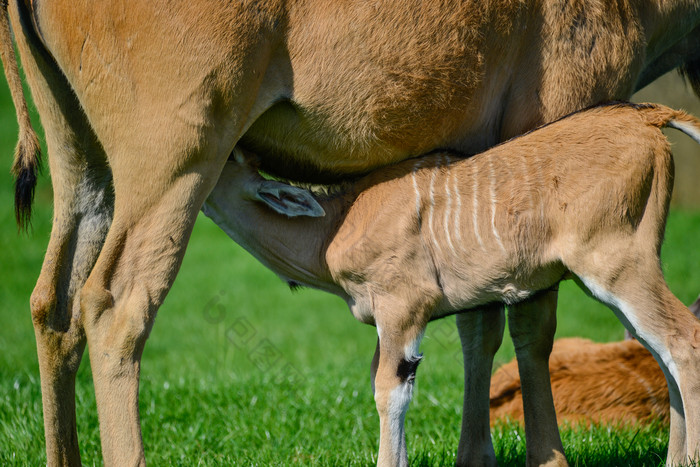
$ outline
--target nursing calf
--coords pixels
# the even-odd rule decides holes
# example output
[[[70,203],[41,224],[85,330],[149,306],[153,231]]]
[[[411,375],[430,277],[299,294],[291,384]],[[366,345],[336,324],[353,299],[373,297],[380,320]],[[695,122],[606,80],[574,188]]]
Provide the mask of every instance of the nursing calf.
[[[672,186],[673,166],[669,145],[659,128],[668,126],[680,129],[700,143],[700,121],[681,112],[654,105],[613,104],[582,111],[466,160],[439,152],[376,171],[330,195],[314,195],[304,189],[261,178],[250,157],[236,151],[206,203],[203,210],[235,240],[284,279],[331,292],[345,299],[357,320],[377,326],[379,342],[372,364],[373,386],[380,419],[379,465],[405,465],[407,460],[403,425],[420,356],[418,348],[428,322],[449,315],[468,316],[470,308],[521,303],[509,316],[522,376],[535,388],[524,400],[526,416],[526,436],[545,448],[528,453],[528,463],[566,463],[558,436],[547,367],[536,362],[546,361],[552,346],[543,339],[537,348],[516,343],[527,341],[528,333],[550,333],[555,325],[554,314],[532,320],[529,312],[551,311],[557,283],[569,277],[613,309],[628,329],[653,353],[668,379],[671,405],[669,464],[698,456],[700,441],[700,322],[671,294],[662,276],[659,255]],[[486,336],[482,342],[465,343],[465,357],[472,349],[492,359],[493,339]],[[489,375],[469,375],[466,391],[488,385]],[[481,426],[489,413],[477,413],[463,424]],[[498,335],[503,329],[483,328],[483,334]],[[473,462],[491,462],[491,452]]]

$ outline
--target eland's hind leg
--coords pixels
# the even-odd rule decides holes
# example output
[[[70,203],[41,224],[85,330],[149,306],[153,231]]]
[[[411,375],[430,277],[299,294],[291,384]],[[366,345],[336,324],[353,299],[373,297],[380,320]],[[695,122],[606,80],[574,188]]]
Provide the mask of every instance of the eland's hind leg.
[[[494,356],[502,342],[505,320],[503,304],[494,304],[461,313],[455,317],[462,347],[464,367],[464,393],[462,423],[456,465],[461,466],[496,466],[496,459],[490,431],[489,414],[489,401],[490,381]]]
[[[97,115],[91,119],[105,151],[113,175],[114,197],[113,221],[96,262],[80,293],[80,304],[88,346],[97,402],[103,456],[106,465],[136,465],[145,463],[139,416],[138,394],[142,353],[156,315],[177,274],[197,215],[205,199],[216,183],[227,158],[247,124],[246,116],[255,100],[254,65],[261,65],[251,58],[251,67],[233,63],[227,71],[235,75],[229,80],[219,77],[224,86],[247,91],[230,100],[221,98],[223,91],[207,81],[193,82],[187,73],[174,74],[187,82],[163,83],[135,79],[134,86],[145,87],[133,95],[131,87],[110,98],[124,103],[119,114],[108,114],[96,103],[89,108]],[[99,86],[119,88],[111,74]],[[181,102],[178,112],[168,112],[170,102]],[[169,83],[170,92],[159,91]],[[146,94],[151,99],[135,99]]]
[[[10,9],[17,45],[21,53],[26,77],[31,87],[35,104],[41,115],[46,138],[54,196],[53,225],[41,272],[31,297],[31,310],[35,333],[41,380],[43,414],[48,465],[80,465],[75,409],[75,378],[85,347],[85,338],[79,304],[78,294],[96,260],[110,224],[112,212],[111,174],[106,164],[103,150],[99,145],[70,87],[51,59],[45,55],[35,36],[20,25],[15,2],[11,2]]]
[[[85,337],[78,295],[96,260],[110,224],[112,211],[109,174],[103,167],[88,165],[77,173],[68,174],[57,164],[51,163],[54,186],[54,216],[52,230],[40,275],[31,297],[31,308],[37,346],[41,380],[47,459],[48,465],[80,465],[75,413],[75,379],[85,347]],[[60,153],[53,153],[51,157],[61,157]]]

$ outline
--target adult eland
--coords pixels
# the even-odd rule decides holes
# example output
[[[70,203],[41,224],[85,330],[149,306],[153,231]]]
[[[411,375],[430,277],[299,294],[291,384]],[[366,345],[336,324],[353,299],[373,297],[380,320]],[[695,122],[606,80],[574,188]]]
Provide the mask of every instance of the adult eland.
[[[137,395],[141,356],[158,310],[177,274],[197,213],[214,186],[235,146],[260,154],[262,169],[286,179],[330,183],[439,148],[471,154],[577,109],[608,99],[623,99],[667,71],[680,66],[698,89],[700,78],[700,4],[697,0],[604,0],[372,1],[274,0],[106,1],[3,0],[0,18],[2,59],[21,127],[14,165],[18,224],[28,224],[38,161],[36,137],[29,121],[11,37],[13,31],[31,92],[44,128],[54,192],[53,226],[43,265],[30,302],[38,349],[48,464],[80,465],[75,416],[75,375],[88,343],[97,401],[103,454],[106,465],[144,464]],[[488,385],[479,384],[480,375],[488,375],[495,343],[465,353],[466,382],[464,416],[457,463],[495,463],[487,422],[470,424],[488,414]],[[549,331],[542,331],[540,342],[515,342],[521,353],[532,360],[532,381],[523,378],[524,393],[539,388],[536,375],[546,374]],[[473,342],[485,327],[501,327],[502,312],[461,314],[457,324],[463,342]],[[527,430],[528,442],[542,440],[547,458],[529,457],[533,465],[564,457],[558,433]],[[537,427],[556,426],[553,407],[539,409]],[[672,434],[670,453],[684,452],[683,439]],[[545,320],[527,323],[529,328],[549,329]]]

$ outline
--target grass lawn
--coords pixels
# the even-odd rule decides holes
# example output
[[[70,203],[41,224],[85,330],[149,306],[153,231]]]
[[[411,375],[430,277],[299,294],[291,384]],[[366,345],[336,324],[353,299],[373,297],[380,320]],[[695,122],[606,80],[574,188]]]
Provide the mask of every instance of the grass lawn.
[[[147,460],[152,465],[289,465],[367,465],[375,462],[379,425],[369,383],[369,364],[375,344],[375,329],[356,322],[340,299],[314,291],[291,292],[279,280],[228,239],[213,223],[200,216],[178,279],[160,312],[143,357],[140,403]],[[17,235],[12,213],[12,180],[8,174],[16,132],[13,113],[4,86],[0,88],[0,182],[0,431],[0,465],[38,465],[45,462],[39,376],[28,299],[39,272],[50,229],[51,197],[50,181],[44,176],[38,186],[32,234],[23,237]],[[454,461],[460,423],[462,392],[461,355],[453,317],[430,324],[421,349],[426,356],[418,374],[416,389],[407,420],[409,454],[415,465],[451,465]],[[587,429],[563,428],[562,435],[570,463],[584,466],[661,465],[666,450],[667,428],[660,426],[615,428],[600,426]],[[670,218],[663,258],[669,284],[681,300],[689,304],[700,291],[700,251],[695,240],[700,234],[700,212],[674,210]],[[570,282],[562,285],[557,336],[583,336],[599,341],[621,340],[624,331],[611,312],[587,297]],[[97,417],[87,354],[77,380],[78,422],[82,459],[87,466],[101,463]],[[501,424],[492,431],[501,465],[525,465],[524,433],[517,425]],[[507,338],[497,358],[497,365],[513,358],[512,346]]]

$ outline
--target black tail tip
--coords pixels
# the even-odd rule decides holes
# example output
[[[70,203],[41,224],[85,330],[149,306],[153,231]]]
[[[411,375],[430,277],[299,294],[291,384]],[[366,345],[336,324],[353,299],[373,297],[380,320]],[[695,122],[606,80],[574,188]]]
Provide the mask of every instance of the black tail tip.
[[[683,76],[690,85],[697,96],[700,97],[700,59],[686,61],[678,70],[681,76]]]
[[[20,232],[27,232],[31,224],[31,212],[37,180],[37,172],[36,167],[22,169],[16,177],[15,186],[15,218]]]

